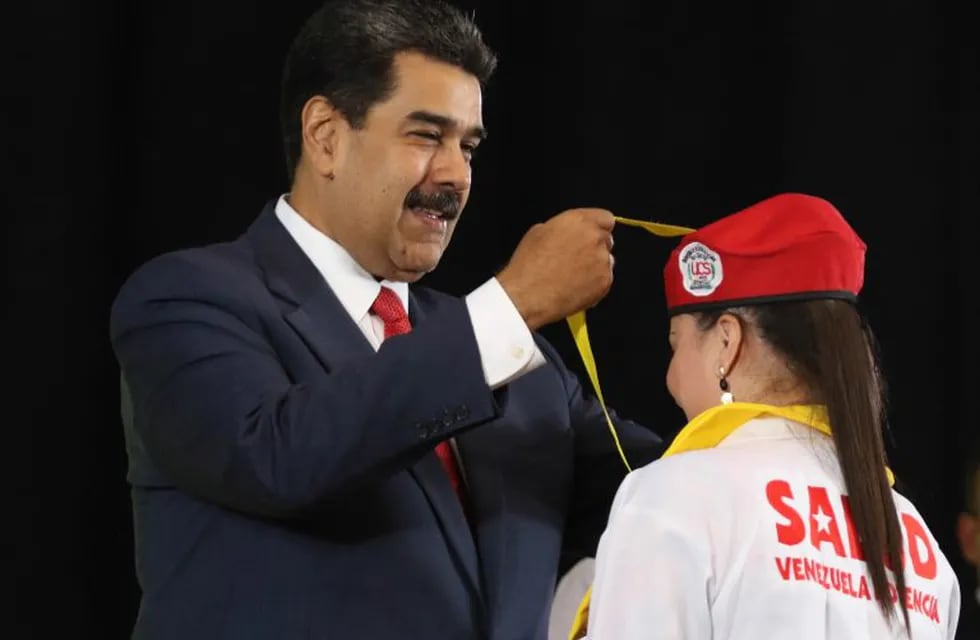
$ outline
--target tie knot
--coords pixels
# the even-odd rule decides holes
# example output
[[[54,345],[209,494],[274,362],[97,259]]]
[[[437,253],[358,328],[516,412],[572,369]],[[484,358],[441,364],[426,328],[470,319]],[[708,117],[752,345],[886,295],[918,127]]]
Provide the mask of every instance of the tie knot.
[[[412,328],[404,307],[399,297],[392,289],[382,286],[378,295],[371,307],[371,311],[381,319],[385,326],[386,337],[407,332]]]

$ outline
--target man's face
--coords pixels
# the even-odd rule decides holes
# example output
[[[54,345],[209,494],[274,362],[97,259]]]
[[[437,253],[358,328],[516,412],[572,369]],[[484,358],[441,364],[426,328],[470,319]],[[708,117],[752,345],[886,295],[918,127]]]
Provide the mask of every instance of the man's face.
[[[980,570],[980,504],[974,504],[972,513],[964,513],[960,514],[957,531],[962,553],[965,559]],[[974,475],[975,486],[974,490],[975,502],[980,502],[980,469]]]
[[[395,90],[390,97],[369,109],[362,129],[340,127],[331,188],[331,233],[353,256],[357,262],[375,276],[411,282],[435,268],[448,245],[471,188],[471,155],[484,136],[482,121],[482,94],[478,79],[459,68],[416,53],[400,53],[394,59]]]

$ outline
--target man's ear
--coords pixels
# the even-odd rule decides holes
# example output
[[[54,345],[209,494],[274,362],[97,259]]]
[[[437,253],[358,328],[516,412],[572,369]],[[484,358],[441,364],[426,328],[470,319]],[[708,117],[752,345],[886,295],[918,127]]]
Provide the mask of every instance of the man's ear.
[[[341,113],[324,96],[314,96],[305,103],[301,113],[302,159],[316,174],[331,180],[334,176],[339,150],[339,135],[345,121]]]

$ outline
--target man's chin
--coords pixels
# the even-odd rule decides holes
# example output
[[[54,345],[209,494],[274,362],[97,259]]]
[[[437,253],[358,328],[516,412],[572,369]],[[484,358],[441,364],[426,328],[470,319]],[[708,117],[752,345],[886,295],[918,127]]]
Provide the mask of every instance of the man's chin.
[[[394,263],[397,273],[397,280],[411,283],[417,281],[437,267],[441,257],[441,253],[437,256],[427,257],[423,258],[418,256],[411,260],[402,260]]]
[[[394,281],[403,282],[411,284],[418,281],[428,273],[428,271],[423,272],[413,271],[399,270],[392,280]]]

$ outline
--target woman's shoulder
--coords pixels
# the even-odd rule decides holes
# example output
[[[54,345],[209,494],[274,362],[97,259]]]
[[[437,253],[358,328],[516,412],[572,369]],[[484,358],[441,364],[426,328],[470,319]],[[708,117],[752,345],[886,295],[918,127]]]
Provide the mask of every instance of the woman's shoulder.
[[[723,457],[717,449],[705,449],[661,458],[634,470],[628,474],[620,486],[612,509],[627,508],[643,510],[668,511],[676,514],[697,512],[705,508],[709,502],[717,501],[721,495],[728,494],[731,489],[731,475],[718,460]]]
[[[743,513],[768,508],[767,492],[774,479],[793,478],[796,483],[829,485],[835,482],[831,469],[811,453],[805,456],[796,451],[771,450],[772,444],[754,443],[755,446],[716,447],[687,451],[658,459],[629,473],[621,485],[613,507],[629,507],[644,510],[669,511],[672,515],[708,513],[714,520],[724,513]]]

